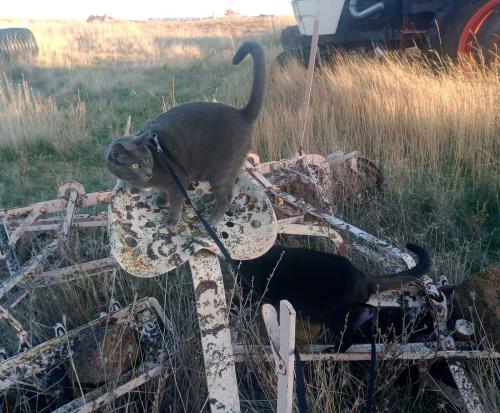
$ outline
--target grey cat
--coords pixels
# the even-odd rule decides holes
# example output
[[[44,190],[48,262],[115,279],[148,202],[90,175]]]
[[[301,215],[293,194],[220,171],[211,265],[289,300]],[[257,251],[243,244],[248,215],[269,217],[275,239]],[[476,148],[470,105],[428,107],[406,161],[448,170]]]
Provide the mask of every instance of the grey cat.
[[[240,46],[233,58],[233,65],[239,64],[248,53],[253,57],[254,65],[253,81],[250,99],[244,108],[238,109],[224,104],[207,102],[195,102],[178,106],[147,122],[143,130],[135,135],[117,138],[106,150],[107,167],[117,177],[138,188],[151,187],[161,191],[168,200],[170,210],[167,224],[171,229],[179,223],[184,196],[174,181],[170,172],[161,166],[158,156],[164,156],[185,188],[193,180],[209,181],[216,201],[215,209],[207,220],[211,224],[215,224],[223,215],[231,202],[233,185],[251,145],[251,136],[254,123],[261,111],[263,103],[266,73],[263,49],[256,42],[247,41]],[[157,134],[163,152],[159,154],[156,150],[156,143],[150,141],[153,134]]]

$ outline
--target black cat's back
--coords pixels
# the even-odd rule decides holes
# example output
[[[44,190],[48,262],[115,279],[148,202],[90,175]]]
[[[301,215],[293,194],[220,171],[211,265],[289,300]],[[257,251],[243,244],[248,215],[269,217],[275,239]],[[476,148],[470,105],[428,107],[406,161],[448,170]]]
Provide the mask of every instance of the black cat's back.
[[[347,314],[350,314],[350,319],[355,321],[364,308],[366,303],[379,287],[381,291],[397,284],[397,280],[406,281],[411,277],[419,277],[430,267],[430,257],[424,249],[408,243],[410,250],[419,256],[419,260],[415,268],[383,277],[374,277],[368,276],[360,270],[348,259],[339,255],[300,248],[291,248],[275,245],[264,255],[255,259],[241,262],[241,275],[252,280],[257,298],[263,302],[278,306],[280,300],[289,300],[298,313],[312,321],[324,324],[335,331],[343,328]],[[391,282],[384,284],[379,282],[383,278],[389,278]],[[251,290],[243,284],[244,293],[249,294]]]
[[[264,301],[276,305],[283,299],[288,300],[307,317],[319,316],[318,310],[321,312],[327,309],[342,307],[352,302],[366,302],[369,297],[366,292],[366,276],[360,271],[346,258],[338,255],[301,248],[288,248],[276,245],[264,255],[254,260],[242,261],[241,270],[244,276],[253,278],[256,293],[264,296]]]

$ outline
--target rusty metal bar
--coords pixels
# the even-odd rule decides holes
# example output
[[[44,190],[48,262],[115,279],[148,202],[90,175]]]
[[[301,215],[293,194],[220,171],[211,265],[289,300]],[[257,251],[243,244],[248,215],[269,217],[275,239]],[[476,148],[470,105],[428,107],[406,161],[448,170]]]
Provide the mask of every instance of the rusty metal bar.
[[[50,255],[56,251],[59,245],[59,240],[54,240],[48,245],[42,249],[42,251],[30,260],[27,265],[23,267],[18,271],[5,280],[0,288],[0,299],[2,298],[11,290],[22,281],[39,273],[42,265],[42,261]]]
[[[11,315],[9,311],[4,308],[5,307],[0,306],[0,318],[2,318],[8,321],[15,331],[20,343],[26,340],[28,336],[28,334],[25,330],[21,323],[14,317]]]
[[[166,326],[163,322],[164,318],[163,311],[155,298],[144,298],[123,309],[111,314],[107,317],[94,320],[83,326],[68,332],[64,335],[45,342],[27,351],[0,363],[0,392],[27,381],[37,383],[42,377],[56,365],[60,365],[72,356],[72,347],[80,338],[84,330],[105,326],[109,324],[126,325],[137,331],[141,336],[141,345],[144,363],[154,363],[158,364],[162,362],[165,351],[168,351],[168,337],[165,338]]]
[[[290,235],[296,235],[311,236],[322,237],[330,239],[335,245],[337,252],[341,255],[346,255],[346,247],[344,242],[341,236],[336,231],[329,227],[311,224],[302,223],[302,224],[287,223],[283,223],[280,221],[278,221],[278,233]]]
[[[38,288],[66,282],[81,278],[81,273],[87,273],[87,275],[95,275],[106,272],[109,272],[116,268],[116,262],[114,258],[111,257],[88,262],[45,272],[38,275],[36,280],[30,281],[28,285],[32,288]]]
[[[7,218],[11,219],[17,217],[27,215],[34,209],[39,209],[42,214],[60,212],[66,208],[67,202],[65,199],[57,199],[36,203],[28,206],[3,210],[0,210],[0,218]],[[81,208],[109,202],[112,192],[110,191],[104,191],[102,192],[98,192],[82,195],[80,201],[79,206]]]
[[[69,233],[69,230],[72,224],[73,219],[76,208],[76,204],[78,199],[78,192],[75,190],[71,190],[71,192],[67,202],[66,213],[63,221],[62,222],[59,237],[61,241],[65,241]]]
[[[479,359],[496,359],[500,358],[500,353],[495,351],[477,351],[457,350],[447,351],[431,349],[423,343],[412,343],[403,345],[392,345],[387,347],[383,344],[376,344],[378,360],[430,360],[442,358],[447,360],[476,358]],[[320,361],[368,361],[371,359],[370,346],[369,344],[352,345],[345,353],[321,353],[330,346],[310,346],[307,351],[301,352],[301,360],[309,362]],[[245,362],[246,358],[252,355],[256,355],[270,361],[274,359],[269,346],[264,347],[266,353],[262,355],[262,347],[257,348],[252,346],[233,344],[234,360],[237,363]]]
[[[88,227],[107,226],[108,218],[106,212],[101,212],[95,215],[87,214],[75,214],[73,218],[72,226],[85,228]],[[62,224],[63,218],[55,216],[48,218],[39,218],[26,228],[26,232],[48,231],[53,230],[59,230]],[[14,219],[9,221],[9,225],[8,226],[11,231],[17,229],[22,222],[23,221]]]
[[[336,217],[332,214],[320,210],[302,200],[299,200],[293,196],[283,191],[258,172],[248,162],[245,164],[250,174],[268,190],[271,194],[285,202],[308,214],[341,230],[346,232],[358,241],[365,242],[374,247],[383,251],[387,255],[379,254],[381,260],[386,264],[388,260],[388,257],[403,260],[408,267],[415,267],[415,262],[410,255],[384,241],[379,239],[372,235]],[[353,248],[357,247],[354,243]]]

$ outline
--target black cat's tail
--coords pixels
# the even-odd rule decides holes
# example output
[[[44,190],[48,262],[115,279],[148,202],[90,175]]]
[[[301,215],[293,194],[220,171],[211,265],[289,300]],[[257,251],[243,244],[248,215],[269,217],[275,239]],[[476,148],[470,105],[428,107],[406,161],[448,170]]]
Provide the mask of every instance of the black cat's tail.
[[[415,281],[427,272],[431,265],[431,258],[427,251],[423,248],[413,244],[409,243],[405,245],[409,250],[417,255],[418,261],[415,267],[393,274],[382,276],[374,277],[375,284],[378,284],[379,291],[384,291],[401,287],[401,284],[409,282]]]
[[[234,56],[232,61],[234,65],[239,64],[249,53],[252,57],[254,62],[254,68],[253,81],[250,99],[245,107],[240,111],[246,119],[252,122],[256,120],[259,115],[263,105],[266,75],[265,60],[264,52],[261,46],[255,42],[251,41],[245,41],[239,48]]]

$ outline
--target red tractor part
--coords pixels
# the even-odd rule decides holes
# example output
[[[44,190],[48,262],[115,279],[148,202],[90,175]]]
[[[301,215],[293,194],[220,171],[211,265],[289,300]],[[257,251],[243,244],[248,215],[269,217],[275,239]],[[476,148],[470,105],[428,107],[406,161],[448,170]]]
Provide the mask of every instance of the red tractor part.
[[[491,0],[485,4],[470,17],[462,31],[457,46],[457,52],[470,55],[472,56],[476,48],[475,44],[479,44],[482,49],[489,50],[494,50],[494,47],[499,45],[499,36],[498,31],[491,30],[491,34],[483,33],[487,36],[481,36],[483,28],[489,32],[494,26],[498,26],[498,15],[500,12],[500,0]]]

